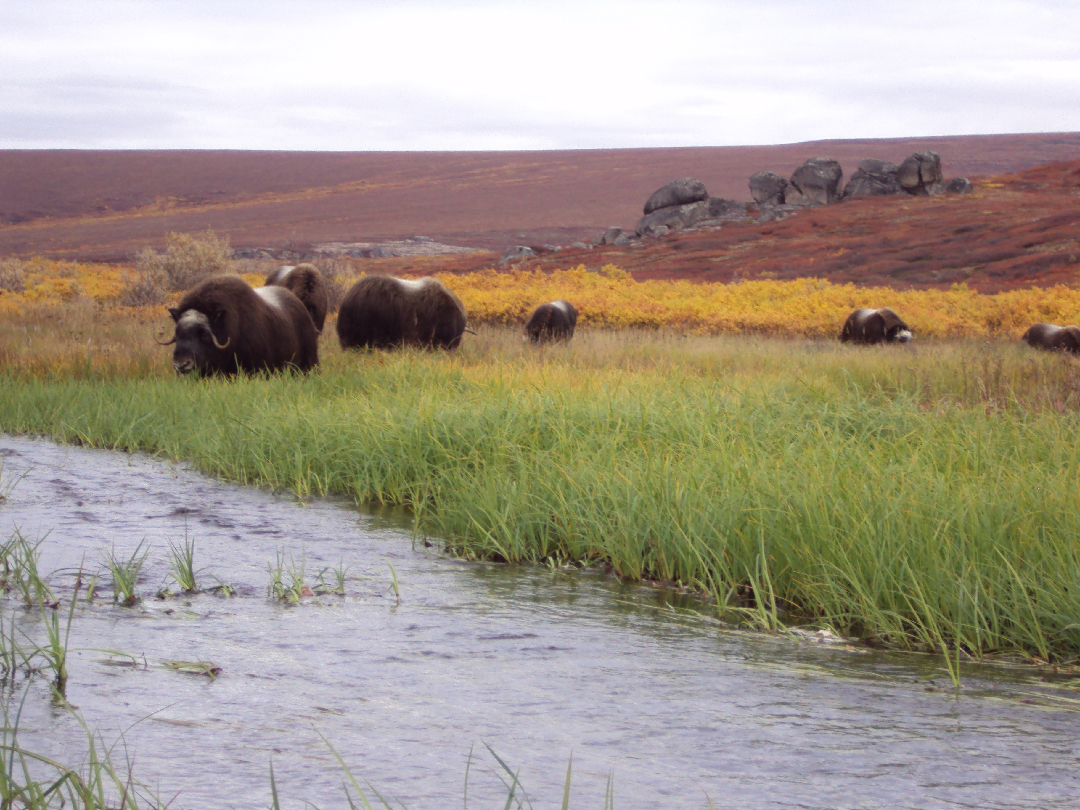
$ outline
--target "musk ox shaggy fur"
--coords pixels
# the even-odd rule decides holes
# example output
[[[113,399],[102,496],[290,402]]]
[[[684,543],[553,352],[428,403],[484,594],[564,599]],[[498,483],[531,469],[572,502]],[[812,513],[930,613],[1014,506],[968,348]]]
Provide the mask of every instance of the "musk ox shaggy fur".
[[[561,299],[538,306],[529,319],[525,327],[525,333],[532,342],[537,343],[558,340],[570,340],[573,336],[577,319],[577,312],[573,305]]]
[[[288,289],[278,286],[266,286],[254,289],[237,276],[217,276],[206,280],[185,294],[177,306],[168,310],[175,323],[173,360],[177,373],[188,373],[232,375],[238,372],[277,371],[292,366],[305,372],[318,364],[317,345],[318,335],[310,315],[302,302]]]
[[[863,308],[855,311],[847,318],[840,335],[840,342],[852,342],[857,344],[906,343],[913,338],[912,330],[895,312],[887,308],[873,309]]]
[[[1040,323],[1032,326],[1024,333],[1023,340],[1029,345],[1035,348],[1051,351],[1063,351],[1075,354],[1080,354],[1080,327],[1069,325],[1064,327],[1051,324]]]
[[[282,266],[268,275],[264,283],[265,286],[279,286],[290,290],[306,307],[318,331],[322,333],[329,305],[329,294],[327,284],[322,274],[313,264],[305,263],[294,266]]]
[[[341,301],[336,328],[342,349],[361,348],[387,349],[403,346],[450,349],[457,349],[466,326],[466,310],[458,297],[436,278],[427,277],[413,280],[382,276],[366,276],[351,287]]]

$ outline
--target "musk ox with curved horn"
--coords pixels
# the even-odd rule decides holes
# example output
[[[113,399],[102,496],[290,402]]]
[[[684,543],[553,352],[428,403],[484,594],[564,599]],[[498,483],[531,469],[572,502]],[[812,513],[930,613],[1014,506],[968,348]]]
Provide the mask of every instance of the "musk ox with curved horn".
[[[329,293],[324,277],[316,267],[308,262],[294,266],[283,266],[270,273],[264,282],[264,286],[279,286],[290,290],[306,307],[318,331],[322,333],[329,305]]]
[[[1063,351],[1075,354],[1080,354],[1080,327],[1069,325],[1064,327],[1045,323],[1040,323],[1032,326],[1024,333],[1023,340],[1029,345],[1035,348],[1051,351]]]
[[[887,308],[874,309],[864,308],[855,311],[847,318],[839,338],[841,342],[852,342],[857,344],[906,343],[913,339],[913,331],[895,312]]]
[[[176,325],[173,339],[162,345],[174,344],[173,366],[180,375],[189,373],[233,375],[238,372],[279,371],[291,365],[305,372],[318,364],[317,345],[318,335],[310,315],[302,302],[288,289],[278,286],[266,286],[254,289],[237,276],[217,276],[204,281],[185,294],[177,306],[168,309]]]
[[[337,320],[337,331],[342,348],[376,348],[385,349],[409,345],[425,348],[455,349],[459,344],[466,325],[466,310],[458,297],[436,278],[426,277],[413,280],[384,276],[366,276],[354,284],[342,299]]]
[[[555,301],[539,305],[529,319],[525,327],[525,333],[530,341],[537,343],[560,340],[568,340],[573,337],[578,314],[574,306],[565,300],[560,299]]]

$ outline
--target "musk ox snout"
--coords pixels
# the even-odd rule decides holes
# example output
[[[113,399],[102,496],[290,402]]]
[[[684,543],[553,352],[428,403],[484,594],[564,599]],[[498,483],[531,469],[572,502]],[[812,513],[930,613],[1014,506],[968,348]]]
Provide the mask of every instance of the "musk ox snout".
[[[542,343],[551,341],[570,340],[573,336],[575,330],[578,313],[572,304],[562,299],[542,304],[533,312],[525,326],[525,338],[534,343]]]
[[[885,343],[909,343],[913,338],[913,330],[895,312],[887,308],[872,309],[865,308],[854,311],[848,317],[839,336],[840,342],[850,342],[862,345],[869,345]]]

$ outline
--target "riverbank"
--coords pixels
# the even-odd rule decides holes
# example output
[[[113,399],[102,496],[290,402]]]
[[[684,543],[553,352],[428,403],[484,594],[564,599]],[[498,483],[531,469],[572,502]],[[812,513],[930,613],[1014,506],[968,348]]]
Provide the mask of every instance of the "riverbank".
[[[680,584],[713,600],[719,615],[735,612],[769,628],[790,620],[817,624],[876,643],[982,656],[1006,654],[1068,666],[1080,655],[1080,591],[1075,582],[1080,563],[1077,467],[1080,463],[1079,376],[1075,360],[1035,353],[1014,343],[925,342],[909,349],[857,349],[829,341],[686,337],[650,332],[581,332],[571,345],[538,351],[522,345],[515,329],[484,328],[455,355],[415,353],[342,354],[326,340],[320,370],[308,376],[199,381],[165,376],[153,358],[94,358],[52,367],[8,366],[0,380],[0,430],[190,460],[205,473],[300,495],[347,494],[362,503],[403,504],[413,509],[419,531],[446,539],[451,552],[473,559],[601,563],[625,579],[655,578]]]

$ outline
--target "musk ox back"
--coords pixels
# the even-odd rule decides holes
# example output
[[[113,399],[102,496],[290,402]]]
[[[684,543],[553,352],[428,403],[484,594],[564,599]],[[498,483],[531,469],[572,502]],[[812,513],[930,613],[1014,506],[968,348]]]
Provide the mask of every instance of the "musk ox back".
[[[913,338],[912,329],[894,312],[889,308],[871,309],[857,309],[847,318],[840,335],[840,342],[852,342],[857,344],[906,343]]]
[[[1063,351],[1075,354],[1080,353],[1080,327],[1072,325],[1062,327],[1052,324],[1040,323],[1032,326],[1024,333],[1023,340],[1031,346],[1035,348],[1051,351]]]
[[[525,333],[532,342],[538,343],[556,340],[568,340],[572,338],[575,330],[577,318],[577,310],[568,302],[561,299],[538,306],[529,319],[525,327]]]
[[[290,366],[306,371],[317,365],[317,333],[309,313],[300,300],[286,288],[277,286],[253,288],[237,276],[218,276],[206,280],[185,294],[177,306],[168,310],[175,323],[173,365],[178,373],[220,374],[231,375],[240,372],[277,371]]]
[[[343,349],[368,347],[385,349],[408,345],[426,348],[454,349],[458,346],[466,325],[466,313],[463,303],[440,281],[429,277],[413,280],[382,276],[366,276],[358,281],[344,296],[338,313],[337,328],[340,343]]]
[[[324,277],[314,265],[306,263],[294,266],[283,266],[270,273],[264,282],[264,286],[279,286],[290,290],[304,305],[308,311],[317,330],[322,332],[329,307],[329,292]]]

